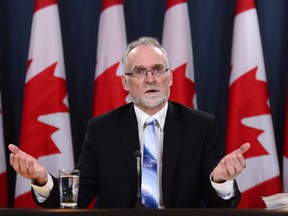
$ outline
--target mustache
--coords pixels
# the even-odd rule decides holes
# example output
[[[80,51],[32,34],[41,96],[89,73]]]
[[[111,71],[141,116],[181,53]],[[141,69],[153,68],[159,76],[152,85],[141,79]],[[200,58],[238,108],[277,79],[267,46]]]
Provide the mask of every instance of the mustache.
[[[161,90],[159,86],[157,85],[155,85],[151,84],[153,85],[148,85],[144,86],[144,92],[150,91],[151,90],[160,91]]]

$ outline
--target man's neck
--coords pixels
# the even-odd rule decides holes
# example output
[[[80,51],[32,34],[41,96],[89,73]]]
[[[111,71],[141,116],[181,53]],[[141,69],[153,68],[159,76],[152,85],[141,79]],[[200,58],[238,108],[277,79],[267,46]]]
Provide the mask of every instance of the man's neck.
[[[151,116],[152,116],[156,113],[160,111],[165,105],[167,102],[166,100],[166,102],[156,107],[146,107],[140,106],[136,104],[134,105],[136,106],[144,112]]]

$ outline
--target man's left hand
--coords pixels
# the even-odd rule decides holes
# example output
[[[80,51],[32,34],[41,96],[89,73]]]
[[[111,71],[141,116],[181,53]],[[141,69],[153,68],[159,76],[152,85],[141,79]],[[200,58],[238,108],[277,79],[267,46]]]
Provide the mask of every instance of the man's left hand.
[[[223,158],[221,160],[211,173],[213,182],[219,183],[223,183],[227,180],[234,180],[242,171],[246,166],[246,162],[243,156],[244,153],[250,149],[250,143],[246,143],[241,146],[241,147],[227,155]]]

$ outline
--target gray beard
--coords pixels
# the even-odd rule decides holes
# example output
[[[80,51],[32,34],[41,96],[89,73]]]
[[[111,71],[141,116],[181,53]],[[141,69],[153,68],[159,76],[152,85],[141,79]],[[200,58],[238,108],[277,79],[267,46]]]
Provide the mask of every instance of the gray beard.
[[[168,98],[162,92],[158,92],[158,93],[151,95],[143,95],[140,99],[136,100],[133,99],[134,104],[136,104],[142,107],[148,108],[155,108],[160,106],[167,102]]]

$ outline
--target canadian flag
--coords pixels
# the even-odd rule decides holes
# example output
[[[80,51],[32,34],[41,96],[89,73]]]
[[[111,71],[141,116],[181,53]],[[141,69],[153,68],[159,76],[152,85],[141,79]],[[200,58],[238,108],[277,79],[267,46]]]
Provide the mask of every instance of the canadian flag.
[[[28,64],[25,87],[20,144],[20,148],[33,156],[52,174],[58,176],[59,169],[70,169],[74,167],[70,119],[66,86],[61,34],[58,8],[56,0],[36,0],[33,17],[28,60]],[[17,175],[15,194],[15,207],[36,207],[31,194],[31,181]]]
[[[238,0],[236,4],[232,50],[231,70],[229,93],[229,107],[227,129],[227,140],[226,149],[228,153],[234,150],[244,143],[251,142],[251,149],[245,155],[247,167],[237,179],[242,196],[239,208],[264,208],[265,204],[262,200],[261,196],[266,196],[281,192],[281,182],[274,135],[270,108],[269,103],[268,90],[265,71],[263,54],[257,14],[254,0]]]
[[[166,10],[164,22],[163,37],[162,43],[169,55],[170,65],[173,71],[173,84],[171,87],[171,91],[170,100],[172,100],[194,108],[198,107],[197,106],[196,99],[196,94],[194,74],[193,54],[192,49],[192,41],[190,27],[189,16],[188,11],[187,0],[166,0]]]
[[[8,207],[8,194],[7,187],[8,189],[7,178],[7,171],[6,162],[5,149],[3,133],[3,119],[2,106],[1,93],[0,95],[0,183],[1,187],[0,192],[1,190],[0,201],[0,208],[3,208]]]
[[[94,86],[94,100],[93,117],[109,111],[126,103],[126,98],[128,94],[123,88],[121,82],[121,75],[123,72],[123,68],[121,59],[127,45],[123,6],[123,0],[102,0],[101,14],[100,14],[98,34],[97,56],[95,77]]]
[[[284,136],[285,134],[284,141],[284,150],[283,167],[283,191],[287,193],[288,191],[288,80],[287,82],[286,100],[286,118],[285,127],[285,131]]]

